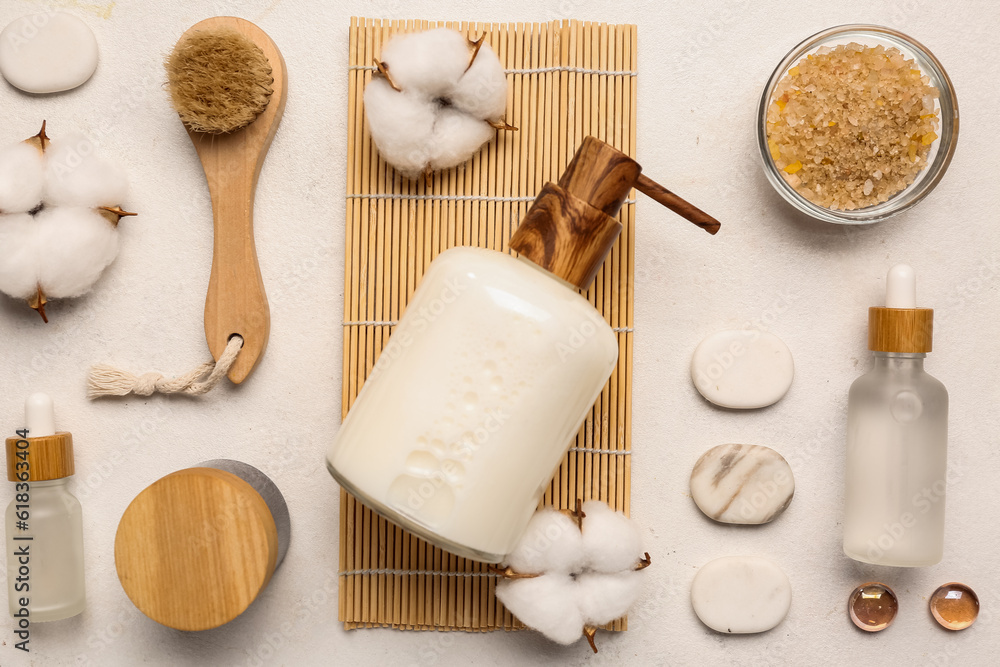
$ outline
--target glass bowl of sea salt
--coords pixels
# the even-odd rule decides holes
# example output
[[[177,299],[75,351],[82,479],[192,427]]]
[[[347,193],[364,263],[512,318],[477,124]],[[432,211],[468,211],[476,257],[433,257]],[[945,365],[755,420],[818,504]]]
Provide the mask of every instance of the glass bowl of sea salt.
[[[874,223],[907,210],[925,198],[943,177],[955,151],[959,127],[958,103],[951,81],[938,59],[919,42],[889,27],[855,24],[832,27],[809,37],[789,52],[776,67],[761,95],[757,117],[757,141],[766,176],[773,187],[794,209],[825,222],[856,225]]]

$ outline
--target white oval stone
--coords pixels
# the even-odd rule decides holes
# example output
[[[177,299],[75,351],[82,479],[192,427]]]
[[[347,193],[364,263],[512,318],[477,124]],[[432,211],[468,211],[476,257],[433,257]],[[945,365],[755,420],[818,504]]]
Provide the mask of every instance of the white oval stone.
[[[794,492],[794,480],[791,468],[783,457],[773,449],[757,445],[726,444],[714,447],[704,453],[694,466],[690,479],[691,497],[702,512],[716,521],[732,524],[762,524],[771,521],[789,505]]]
[[[87,81],[96,69],[98,61],[98,47],[94,34],[85,22],[61,10],[24,16],[10,23],[0,34],[0,73],[12,85],[28,93],[51,93],[73,89]]]
[[[718,632],[734,634],[745,634],[762,632],[772,629],[782,621],[789,610],[791,599],[791,586],[787,577],[777,564],[762,557],[738,556],[719,558],[704,565],[696,575],[692,584],[691,599],[695,613],[704,624]]]
[[[700,393],[710,402],[726,408],[749,409],[764,407],[775,403],[787,392],[793,379],[794,367],[790,349],[776,336],[767,332],[752,329],[721,331],[707,337],[696,347],[691,366],[692,380]]]

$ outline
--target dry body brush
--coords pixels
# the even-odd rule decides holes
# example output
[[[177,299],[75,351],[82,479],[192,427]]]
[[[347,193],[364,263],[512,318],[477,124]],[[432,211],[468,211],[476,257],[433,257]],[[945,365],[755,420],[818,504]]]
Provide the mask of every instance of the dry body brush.
[[[0,290],[13,298],[24,300],[46,320],[45,305],[50,298],[71,298],[86,294],[117,255],[119,248],[118,223],[123,216],[135,215],[120,209],[128,190],[127,177],[118,165],[99,156],[93,143],[81,135],[73,135],[51,142],[43,124],[41,131],[27,140],[0,149]]]
[[[235,29],[223,29],[192,31],[183,36],[165,62],[172,104],[187,127],[196,132],[216,134],[233,132],[250,124],[264,111],[273,92],[273,81],[271,65],[263,51]]]
[[[883,203],[909,186],[927,165],[933,143],[938,137],[939,118],[936,103],[939,93],[913,61],[894,48],[870,47],[852,43],[831,48],[823,47],[799,61],[777,85],[768,108],[766,127],[769,153],[786,181],[810,202],[832,209],[853,210]]]

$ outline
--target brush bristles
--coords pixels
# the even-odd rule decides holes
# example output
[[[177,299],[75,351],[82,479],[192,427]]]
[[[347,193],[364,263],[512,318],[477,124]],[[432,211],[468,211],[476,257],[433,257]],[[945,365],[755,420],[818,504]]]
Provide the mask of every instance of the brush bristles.
[[[248,125],[265,109],[273,89],[272,69],[265,54],[256,44],[235,30],[221,29],[208,31],[198,31],[182,37],[165,63],[168,76],[168,86],[173,105],[184,122],[192,131],[215,134],[232,132]]]

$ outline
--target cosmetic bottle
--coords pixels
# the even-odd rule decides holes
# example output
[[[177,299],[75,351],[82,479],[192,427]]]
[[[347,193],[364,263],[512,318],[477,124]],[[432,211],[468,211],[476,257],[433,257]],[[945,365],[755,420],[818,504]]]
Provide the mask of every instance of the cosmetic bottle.
[[[943,552],[946,481],[948,393],[942,383],[924,371],[924,358],[932,348],[933,309],[916,307],[916,282],[912,268],[898,264],[889,271],[886,281],[886,307],[872,307],[869,312],[869,347],[874,353],[874,368],[852,384],[848,405],[846,485],[846,512],[844,524],[844,552],[855,560],[885,566],[912,567],[933,565],[941,560]]]
[[[47,395],[35,393],[27,399],[25,410],[26,431],[6,440],[8,479],[15,483],[15,497],[8,507],[5,516],[8,591],[10,614],[16,618],[27,618],[32,623],[65,619],[81,613],[85,607],[85,590],[81,504],[67,489],[68,478],[74,474],[72,434],[55,430],[53,403]]]
[[[435,545],[462,556],[486,562],[499,562],[515,545],[570,444],[619,359],[617,336],[600,314],[579,292],[588,288],[622,228],[614,218],[640,176],[639,164],[603,142],[587,137],[558,183],[546,183],[509,243],[519,257],[487,249],[459,247],[442,252],[430,266],[329,449],[326,467],[341,485],[375,511]]]

